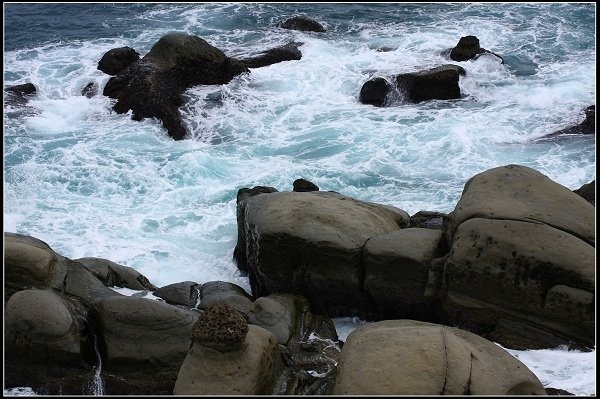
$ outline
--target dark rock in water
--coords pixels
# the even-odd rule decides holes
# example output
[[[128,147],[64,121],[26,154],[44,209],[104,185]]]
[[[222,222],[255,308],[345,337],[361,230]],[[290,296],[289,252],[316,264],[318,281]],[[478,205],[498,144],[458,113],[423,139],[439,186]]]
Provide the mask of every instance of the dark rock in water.
[[[562,389],[549,387],[546,387],[545,389],[548,395],[552,395],[569,396],[575,396],[575,394],[574,394]]]
[[[97,94],[99,89],[98,84],[94,82],[90,82],[83,88],[81,94],[86,97],[88,98],[92,98],[93,97]]]
[[[392,85],[385,79],[380,77],[368,81],[362,86],[359,97],[359,101],[364,104],[369,104],[380,107],[384,105],[386,98],[392,87]]]
[[[125,113],[132,109],[132,119],[156,118],[162,121],[170,136],[177,140],[183,139],[187,132],[178,109],[183,103],[182,92],[193,85],[205,85],[226,84],[237,75],[250,71],[237,60],[228,57],[220,50],[212,46],[199,37],[180,33],[172,33],[164,36],[155,44],[147,55],[127,67],[107,82],[102,94],[118,100],[113,109],[118,113]]]
[[[293,183],[293,191],[296,192],[304,192],[315,191],[319,191],[319,187],[313,183],[307,180],[301,178],[296,180]]]
[[[26,83],[26,84],[11,86],[4,89],[6,93],[5,100],[5,105],[21,106],[26,104],[28,100],[28,96],[35,94],[37,88],[31,83]]]
[[[502,57],[490,51],[480,47],[479,39],[475,36],[469,35],[461,38],[456,46],[452,48],[449,55],[451,60],[458,61],[464,61],[474,59],[476,59],[483,54],[491,54],[497,57],[501,60],[501,63],[505,63]]]
[[[271,49],[265,51],[259,55],[254,57],[240,60],[241,63],[248,68],[258,68],[285,61],[294,60],[301,60],[302,54],[298,47],[304,43],[292,42],[285,45]]]
[[[450,58],[455,61],[464,61],[472,59],[477,55],[486,51],[482,47],[481,49],[479,40],[476,36],[468,35],[470,36],[461,37],[457,45],[451,50],[450,54]]]
[[[133,48],[127,47],[122,47],[109,50],[109,51],[104,54],[98,64],[97,69],[107,74],[115,76],[119,74],[124,69],[140,58],[140,54],[136,52]]]
[[[226,352],[240,349],[248,331],[248,325],[246,321],[235,308],[226,304],[220,303],[211,306],[202,313],[194,325],[192,333],[192,341],[199,344],[216,349],[222,352]]]
[[[27,83],[25,84],[12,86],[8,87],[5,89],[6,91],[21,95],[21,96],[34,94],[36,91],[36,86],[31,83]]]
[[[272,187],[262,186],[256,186],[251,189],[245,188],[238,190],[237,197],[237,215],[238,237],[236,247],[235,247],[233,256],[239,270],[246,272],[248,269],[246,263],[246,245],[245,212],[247,200],[256,195],[277,192],[278,190]]]
[[[435,99],[439,99],[443,100],[460,98],[459,75],[465,76],[466,72],[462,67],[450,64],[427,70],[411,73],[401,74],[396,76],[396,87],[405,94],[407,100],[413,102],[418,102]]]
[[[187,307],[195,307],[199,299],[201,285],[192,281],[183,282],[166,285],[154,291],[153,295],[163,299],[168,303],[178,305],[183,305]]]
[[[284,21],[278,22],[277,27],[294,30],[305,31],[322,32],[326,32],[326,31],[322,24],[321,24],[315,20],[305,16],[294,16],[296,17],[289,18]]]
[[[585,118],[584,121],[577,125],[557,131],[546,136],[544,138],[554,137],[559,135],[572,134],[595,134],[595,105],[591,105],[584,110],[585,114]]]
[[[581,187],[578,189],[574,190],[574,194],[575,193],[579,195],[595,206],[595,180],[592,181],[592,182],[585,184]]]
[[[380,77],[368,81],[362,86],[359,99],[362,103],[378,106],[387,106],[386,101],[393,88],[400,92],[406,101],[413,102],[418,102],[435,99],[456,99],[460,98],[459,76],[466,76],[466,71],[461,67],[456,65],[449,64],[427,70],[396,75],[392,81],[395,83],[391,84],[385,79]]]

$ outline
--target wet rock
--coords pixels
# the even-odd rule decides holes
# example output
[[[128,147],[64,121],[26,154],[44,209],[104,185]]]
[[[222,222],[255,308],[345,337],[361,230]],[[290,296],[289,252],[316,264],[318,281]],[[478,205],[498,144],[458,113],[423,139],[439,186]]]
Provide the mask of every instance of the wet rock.
[[[17,94],[21,96],[31,95],[35,93],[36,93],[36,86],[31,83],[26,83],[24,84],[12,86],[5,88],[5,91]]]
[[[18,106],[22,106],[26,104],[29,97],[36,93],[36,87],[31,83],[24,84],[18,85],[13,86],[5,87],[5,105]]]
[[[558,131],[546,136],[547,137],[554,137],[559,135],[572,134],[595,134],[595,105],[591,105],[584,110],[585,114],[585,118],[580,124],[564,129]]]
[[[293,183],[293,191],[296,192],[304,192],[315,191],[319,191],[319,187],[313,183],[305,179],[301,178],[296,180]]]
[[[245,218],[247,201],[256,195],[277,192],[278,190],[272,187],[264,186],[256,186],[252,188],[242,188],[238,190],[236,202],[237,206],[236,211],[238,231],[238,236],[236,245],[233,256],[238,268],[239,269],[244,272],[248,271],[246,260],[246,223]]]
[[[196,306],[199,301],[201,285],[192,281],[187,281],[183,282],[177,283],[167,285],[155,290],[152,294],[163,299],[168,303],[177,305],[181,305],[192,308]]]
[[[410,226],[412,227],[427,228],[429,229],[442,230],[443,220],[446,214],[438,212],[428,211],[419,211],[410,217]]]
[[[326,29],[320,23],[315,20],[305,16],[296,16],[287,19],[278,23],[277,27],[294,30],[305,31],[322,32],[326,32]]]
[[[97,83],[93,82],[90,82],[83,88],[81,94],[86,97],[91,98],[98,94],[99,87]]]
[[[449,64],[427,70],[396,75],[392,80],[392,84],[385,79],[380,77],[368,81],[362,86],[359,98],[361,103],[379,106],[384,106],[388,105],[389,96],[393,90],[399,93],[398,95],[408,102],[418,102],[436,99],[446,100],[449,99],[457,99],[461,97],[459,82],[459,75],[466,75],[466,71],[460,66]]]
[[[246,318],[253,305],[252,298],[244,289],[232,283],[220,281],[211,281],[202,285],[201,294],[201,300],[198,308],[204,310],[218,303],[223,303],[234,307],[240,314]]]
[[[178,108],[184,103],[182,94],[187,88],[197,85],[205,85],[226,84],[236,76],[250,71],[237,60],[227,57],[223,52],[199,37],[182,33],[171,33],[162,37],[143,58],[132,63],[107,82],[102,94],[118,100],[113,109],[120,114],[132,110],[132,119],[156,118],[161,120],[169,135],[176,140],[182,139],[188,134]]]
[[[451,50],[450,54],[450,58],[455,61],[464,61],[469,60],[475,58],[479,54],[480,54],[486,51],[482,47],[481,49],[479,39],[475,36],[470,35],[468,36],[461,37],[457,45]]]
[[[302,58],[302,54],[298,47],[304,43],[292,42],[263,52],[257,56],[240,60],[241,63],[248,68],[258,68],[266,66],[285,61],[295,60],[299,60]]]
[[[115,76],[128,66],[140,59],[140,54],[130,47],[121,47],[112,49],[105,53],[99,61],[97,69],[109,75]]]
[[[221,352],[235,351],[240,350],[242,345],[248,332],[248,325],[244,317],[240,315],[238,311],[230,305],[219,303],[207,308],[200,316],[193,327],[192,336],[192,341],[206,347],[215,349]]]

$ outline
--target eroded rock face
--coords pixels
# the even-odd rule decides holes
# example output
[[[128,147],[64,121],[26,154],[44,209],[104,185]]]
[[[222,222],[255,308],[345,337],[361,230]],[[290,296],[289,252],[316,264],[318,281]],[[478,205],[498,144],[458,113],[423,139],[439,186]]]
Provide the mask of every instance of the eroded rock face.
[[[296,16],[287,19],[278,23],[277,27],[294,30],[305,31],[322,32],[326,32],[326,29],[320,23],[315,20],[305,16]]]
[[[340,353],[333,395],[545,395],[546,391],[536,376],[522,363],[498,346],[474,334],[452,327],[410,320],[390,320],[363,325],[350,334]]]
[[[451,216],[446,233],[450,240],[450,251],[445,260],[443,275],[443,306],[448,318],[506,346],[521,349],[540,348],[572,343],[585,346],[594,344],[594,312],[592,304],[595,293],[595,226],[594,207],[581,197],[538,172],[523,166],[510,165],[489,170],[475,176],[467,182],[461,198]]]
[[[277,342],[273,334],[260,327],[248,325],[237,350],[222,351],[195,341],[180,368],[173,392],[176,395],[269,395],[273,393],[275,383],[282,369],[282,365]]]
[[[218,303],[207,308],[200,316],[194,325],[192,333],[192,341],[206,347],[215,349],[221,352],[236,351],[240,349],[248,331],[248,324],[242,315],[233,307],[227,304],[222,303]]]

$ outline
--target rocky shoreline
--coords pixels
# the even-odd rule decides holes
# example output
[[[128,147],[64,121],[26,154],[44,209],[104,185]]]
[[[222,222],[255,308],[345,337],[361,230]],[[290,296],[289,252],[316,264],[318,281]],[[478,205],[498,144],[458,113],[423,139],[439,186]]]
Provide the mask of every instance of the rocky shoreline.
[[[133,269],[99,258],[67,259],[36,238],[5,232],[5,387],[30,386],[40,394],[87,394],[98,366],[106,394],[130,395],[213,394],[286,394],[309,395],[334,394],[474,394],[491,395],[548,393],[530,370],[491,341],[516,349],[556,347],[559,343],[585,349],[594,345],[595,252],[595,208],[588,201],[529,167],[510,165],[485,171],[469,180],[454,211],[447,215],[423,211],[410,217],[405,211],[387,205],[364,202],[333,192],[325,192],[305,180],[294,182],[295,191],[282,192],[266,187],[240,190],[238,197],[239,236],[236,260],[241,271],[249,274],[252,296],[233,283],[187,281],[158,288]],[[345,343],[339,340],[330,316],[357,315],[372,321],[351,333]],[[122,287],[154,293],[161,301],[120,294],[109,287]]]

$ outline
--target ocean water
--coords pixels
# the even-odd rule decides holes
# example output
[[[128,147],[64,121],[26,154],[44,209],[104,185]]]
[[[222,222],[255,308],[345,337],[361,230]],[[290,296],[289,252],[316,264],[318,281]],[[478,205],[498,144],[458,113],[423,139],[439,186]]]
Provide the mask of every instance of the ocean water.
[[[25,107],[4,107],[4,230],[34,236],[69,258],[100,257],[135,268],[158,286],[183,281],[227,280],[250,290],[247,278],[241,275],[231,259],[237,236],[235,201],[238,189],[262,184],[290,191],[294,180],[303,177],[326,189],[360,199],[397,206],[412,214],[420,210],[452,212],[469,177],[496,166],[519,164],[532,167],[572,190],[595,179],[595,137],[577,135],[549,140],[542,136],[583,121],[583,109],[596,102],[595,4],[542,3],[530,4],[263,4],[259,3],[149,4],[4,4],[4,86],[32,82],[39,90]],[[232,57],[246,57],[291,41],[301,41],[302,59],[255,69],[225,85],[193,87],[186,92],[187,103],[181,109],[191,137],[173,142],[157,120],[134,121],[111,110],[114,101],[100,94],[90,99],[81,95],[82,88],[93,81],[102,89],[110,77],[96,69],[100,57],[112,47],[131,46],[144,56],[161,36],[174,31],[198,35]],[[491,56],[460,63],[468,73],[460,82],[462,99],[378,108],[358,103],[359,88],[370,78],[424,69],[451,62],[440,54],[466,35],[477,35],[482,46],[504,57],[504,65]],[[319,34],[275,28],[276,22],[301,13],[323,22],[328,32]]]

